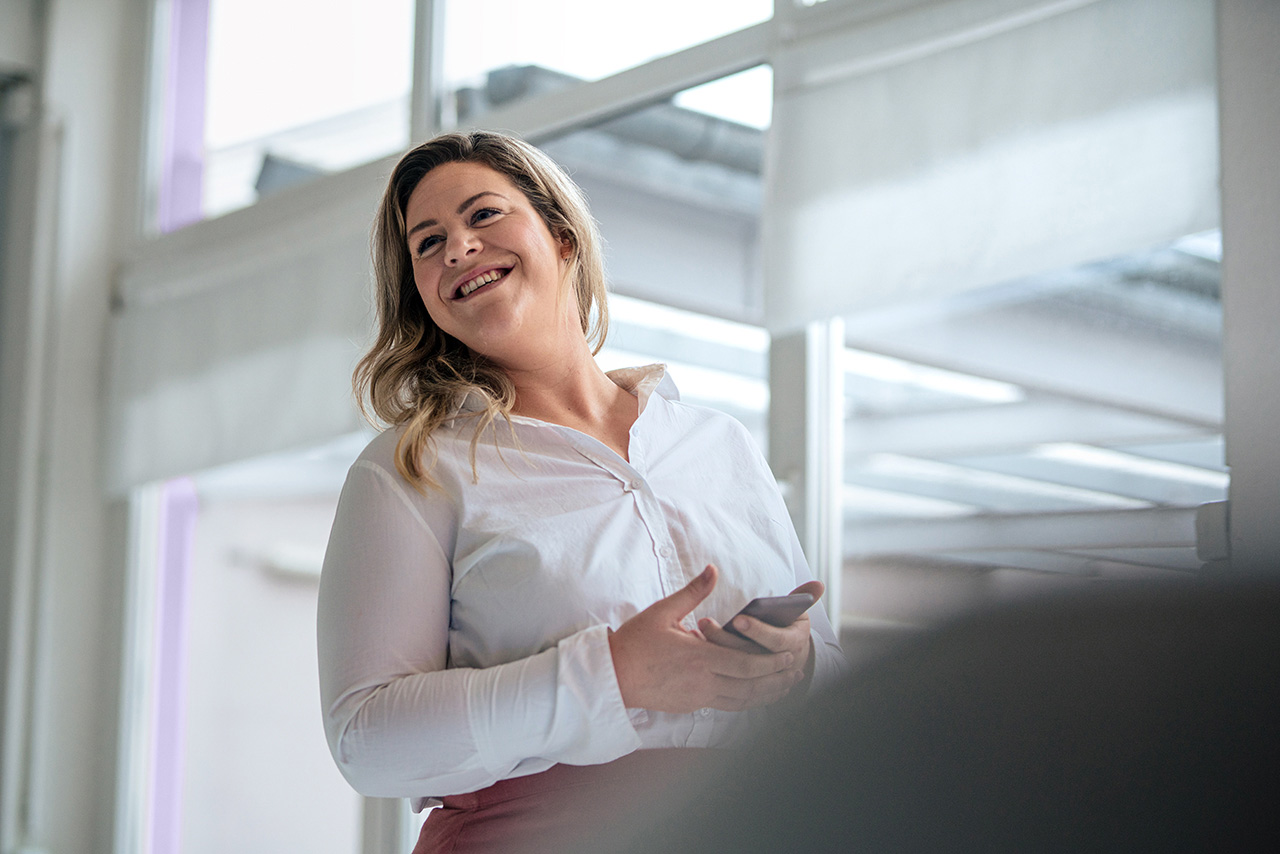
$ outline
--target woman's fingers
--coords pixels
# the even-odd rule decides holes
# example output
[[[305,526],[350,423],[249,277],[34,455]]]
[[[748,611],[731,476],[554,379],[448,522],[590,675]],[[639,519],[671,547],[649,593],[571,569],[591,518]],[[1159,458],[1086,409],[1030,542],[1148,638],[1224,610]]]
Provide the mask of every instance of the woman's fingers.
[[[803,615],[789,626],[780,628],[772,626],[755,618],[739,615],[733,621],[734,628],[764,649],[776,652],[789,650],[795,652],[802,643],[807,643],[810,631],[810,623],[807,615]]]
[[[698,624],[703,637],[714,644],[743,652],[756,654],[767,651],[755,642],[726,631],[718,622],[710,618],[703,618]]]
[[[818,603],[825,591],[825,586],[821,581],[811,580],[797,587],[790,592],[794,593],[810,593],[813,597],[814,603]]]
[[[640,707],[663,711],[686,712],[705,707],[730,710],[768,704],[779,700],[801,679],[808,653],[808,618],[801,618],[803,625],[783,630],[761,624],[751,626],[751,632],[766,636],[766,649],[731,635],[711,619],[700,622],[701,632],[685,629],[681,621],[714,590],[717,578],[715,566],[710,566],[681,590],[657,602],[610,632],[609,641],[617,682],[624,701],[629,707]]]
[[[717,686],[719,693],[712,707],[723,710],[734,711],[772,704],[784,698],[797,683],[801,682],[802,674],[794,670],[786,670],[762,678],[745,680],[721,677]]]
[[[715,566],[708,564],[702,572],[681,589],[650,606],[650,610],[665,619],[677,624],[711,593],[717,583],[718,571]]]
[[[789,651],[767,654],[749,653],[708,644],[708,649],[703,650],[709,671],[715,675],[740,679],[758,679],[772,675],[792,667],[796,656]]]

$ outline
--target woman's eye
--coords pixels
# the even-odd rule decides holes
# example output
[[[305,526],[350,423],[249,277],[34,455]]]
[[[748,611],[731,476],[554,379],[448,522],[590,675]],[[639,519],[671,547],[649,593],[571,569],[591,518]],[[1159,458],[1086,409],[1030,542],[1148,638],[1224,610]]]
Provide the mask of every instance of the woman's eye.
[[[436,235],[432,235],[424,238],[418,245],[416,253],[417,257],[421,257],[440,242],[442,238]]]
[[[478,209],[473,215],[471,220],[474,222],[478,222],[489,218],[499,213],[498,210],[490,208]]]

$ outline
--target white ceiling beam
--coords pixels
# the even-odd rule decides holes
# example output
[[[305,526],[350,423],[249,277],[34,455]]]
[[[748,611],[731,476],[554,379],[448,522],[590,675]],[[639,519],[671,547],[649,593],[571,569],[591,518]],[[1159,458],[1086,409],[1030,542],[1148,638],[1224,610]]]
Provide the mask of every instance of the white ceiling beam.
[[[933,458],[1020,451],[1038,444],[1069,441],[1108,446],[1128,442],[1157,442],[1200,437],[1212,433],[1199,424],[1131,412],[1120,408],[1072,400],[1032,399],[1021,402],[878,418],[866,417],[852,419],[846,423],[846,445],[850,467],[857,465],[859,458],[871,453],[892,453]]]
[[[926,554],[960,552],[1158,547],[1195,547],[1195,508],[1151,508],[1146,509],[980,516],[884,522],[861,521],[845,524],[845,558],[861,558],[892,554]]]
[[[1121,317],[1101,315],[1087,307],[1052,299],[1029,298],[1024,303],[954,308],[928,317],[873,323],[869,318],[849,321],[849,345],[927,364],[1012,383],[1034,392],[1103,405],[1121,411],[1181,422],[1210,431],[1220,430],[1223,418],[1223,388],[1220,346],[1216,342],[1180,333],[1177,329],[1124,323]]]
[[[1175,475],[1165,472],[1157,474],[1139,472],[1121,467],[1119,463],[1112,465],[1095,465],[1047,458],[1039,453],[1016,455],[1000,455],[954,460],[958,464],[986,472],[991,472],[1135,499],[1159,505],[1192,506],[1225,499],[1228,476],[1225,472],[1187,468]]]
[[[1044,551],[999,551],[965,552],[931,556],[955,562],[967,568],[982,566],[1024,570],[1062,575],[1110,579],[1169,578],[1171,572],[1191,573],[1200,571],[1200,564],[1195,558],[1194,549],[1180,548],[1142,550],[1141,559],[1131,559],[1134,550],[1102,550],[1092,553],[1075,553]]]

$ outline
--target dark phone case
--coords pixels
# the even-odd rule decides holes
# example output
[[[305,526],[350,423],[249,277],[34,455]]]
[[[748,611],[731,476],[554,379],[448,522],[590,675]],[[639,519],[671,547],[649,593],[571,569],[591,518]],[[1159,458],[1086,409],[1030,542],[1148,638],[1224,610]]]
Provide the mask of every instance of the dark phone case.
[[[806,593],[775,597],[760,597],[752,600],[737,614],[744,614],[780,628],[790,625],[814,604],[813,595]],[[741,638],[749,640],[732,626],[733,620],[739,615],[735,614],[724,626],[725,630]]]

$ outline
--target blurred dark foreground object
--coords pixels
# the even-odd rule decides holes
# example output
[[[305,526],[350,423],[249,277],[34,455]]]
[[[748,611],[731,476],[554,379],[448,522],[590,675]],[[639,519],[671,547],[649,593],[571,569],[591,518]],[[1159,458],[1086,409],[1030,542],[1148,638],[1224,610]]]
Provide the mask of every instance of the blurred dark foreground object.
[[[673,789],[666,803],[640,813],[629,831],[580,849],[613,852],[727,852],[1078,851],[1087,852],[1280,850],[1280,585],[1183,583],[1176,586],[1103,587],[1086,594],[1032,601],[966,616],[903,645],[864,667],[705,780]]]

